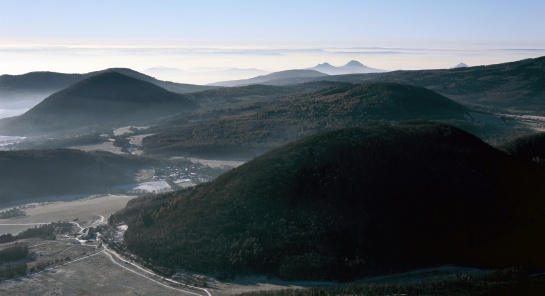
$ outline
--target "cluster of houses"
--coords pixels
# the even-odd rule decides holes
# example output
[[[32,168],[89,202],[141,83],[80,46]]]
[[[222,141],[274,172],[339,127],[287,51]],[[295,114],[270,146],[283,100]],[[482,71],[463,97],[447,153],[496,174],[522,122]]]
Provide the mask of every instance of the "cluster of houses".
[[[92,226],[90,227],[84,228],[80,231],[81,232],[68,234],[63,236],[63,238],[74,238],[78,241],[81,242],[85,241],[86,242],[96,242],[98,237],[97,228]]]
[[[180,164],[178,165],[169,166],[162,168],[157,168],[154,175],[153,180],[160,180],[171,181],[177,184],[183,183],[187,183],[192,182],[193,184],[197,184],[211,180],[213,178],[207,174],[210,169],[208,166],[196,165]]]

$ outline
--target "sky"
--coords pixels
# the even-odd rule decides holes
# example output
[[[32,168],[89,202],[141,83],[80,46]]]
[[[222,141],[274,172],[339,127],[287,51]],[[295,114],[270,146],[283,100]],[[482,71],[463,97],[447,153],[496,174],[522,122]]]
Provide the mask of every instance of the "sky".
[[[80,73],[112,67],[126,67],[145,72],[155,67],[154,75],[162,75],[157,69],[174,68],[179,72],[165,71],[181,82],[206,83],[235,75],[245,75],[240,72],[224,71],[232,68],[255,69],[270,71],[311,67],[319,63],[328,62],[334,65],[341,65],[355,59],[368,66],[385,70],[447,68],[463,62],[471,66],[504,62],[545,55],[545,1],[541,0],[470,0],[441,1],[425,0],[327,1],[323,0],[227,1],[196,0],[192,1],[128,1],[0,0],[0,74],[20,74],[33,71],[48,71]]]

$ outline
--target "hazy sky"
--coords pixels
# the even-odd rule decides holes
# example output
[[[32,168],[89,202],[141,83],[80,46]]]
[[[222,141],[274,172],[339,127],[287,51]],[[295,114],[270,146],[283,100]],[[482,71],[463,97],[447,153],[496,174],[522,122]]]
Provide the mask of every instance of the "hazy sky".
[[[272,71],[291,68],[305,68],[326,61],[339,65],[355,59],[369,66],[388,70],[449,67],[463,61],[471,65],[495,63],[545,55],[545,0],[491,1],[484,0],[426,1],[365,1],[361,0],[347,1],[300,1],[294,0],[254,1],[134,1],[55,1],[0,0],[0,73],[18,74],[38,70],[69,72],[84,72],[110,67],[129,67],[140,71],[154,67],[169,67],[192,71],[198,68],[256,68]]]

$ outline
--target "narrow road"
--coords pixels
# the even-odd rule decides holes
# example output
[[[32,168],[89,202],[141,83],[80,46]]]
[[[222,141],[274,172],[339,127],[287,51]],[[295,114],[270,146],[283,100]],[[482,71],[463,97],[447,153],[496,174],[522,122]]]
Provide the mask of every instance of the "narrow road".
[[[98,239],[102,242],[103,250],[92,254],[75,259],[43,270],[38,272],[26,275],[26,276],[30,276],[59,268],[60,267],[96,256],[102,253],[109,257],[112,262],[123,269],[127,270],[151,281],[168,289],[175,290],[188,295],[203,296],[212,296],[208,290],[204,288],[189,285],[167,278],[161,276],[134,263],[128,261],[124,259],[118,254],[115,251],[108,249],[107,245],[100,239],[100,233],[98,233]],[[100,218],[91,224],[90,227],[106,224],[104,216],[100,215]],[[200,294],[186,289],[177,288],[159,281],[159,280],[175,285],[194,290],[203,291]],[[58,253],[48,257],[48,259],[55,257],[72,248],[71,246],[63,250]],[[80,229],[80,234],[85,228],[77,222],[69,222]],[[50,241],[45,243],[42,243],[31,246],[32,247],[44,244],[51,243]],[[35,223],[33,224],[23,224],[26,225],[47,224],[49,223]],[[131,266],[132,268],[127,267],[127,265]],[[15,224],[7,224],[11,226]],[[114,257],[117,257],[118,262]],[[125,264],[118,263],[119,261]],[[137,269],[137,271],[131,268]]]
[[[0,224],[0,226],[26,226],[31,225],[29,226],[38,225],[42,225],[49,224],[51,223],[28,223],[16,224],[10,223],[12,224],[2,223],[4,224]]]
[[[187,287],[193,289],[200,290],[204,292],[209,296],[212,296],[207,289],[189,285],[163,277],[138,265],[128,261],[124,259],[120,256],[116,252],[109,249],[107,247],[105,244],[103,244],[104,250],[107,254],[110,254],[116,256],[119,260],[136,268],[142,271],[159,278],[164,281],[170,282],[170,283],[178,285]],[[197,294],[190,292],[188,292],[196,295],[200,295],[201,294]],[[121,265],[123,267],[127,269],[126,267]],[[136,271],[130,270],[134,272]],[[181,290],[184,291],[186,290]]]
[[[166,288],[178,291],[187,295],[203,296],[203,294],[200,294],[183,289],[178,288],[165,284],[146,275],[129,268],[122,264],[116,261],[112,255],[116,256],[119,260],[123,262],[139,269],[151,275],[160,279],[177,285],[184,286],[195,289],[205,292],[207,296],[212,296],[206,289],[183,284],[176,281],[164,278],[152,272],[151,272],[123,259],[117,254],[110,250],[105,248],[101,251],[88,255],[54,266],[45,269],[41,271],[26,275],[21,277],[33,276],[47,271],[54,270],[66,265],[78,262],[96,256],[100,254],[104,254],[109,257],[112,262],[123,269],[131,272],[149,280],[153,282]],[[16,280],[19,278],[9,279],[12,280]]]
[[[104,220],[105,220],[104,216],[100,215],[99,215],[100,217],[101,218],[97,220],[90,225],[92,226],[96,226],[105,224]]]
[[[100,215],[97,215],[101,218],[92,223],[89,227],[99,226],[100,225],[105,224],[104,220],[105,220],[104,216]],[[83,229],[85,229],[85,227],[83,227],[77,222],[68,222],[75,225],[80,229],[79,233],[82,233]]]
[[[79,233],[83,233],[82,232],[84,228],[85,227],[81,227],[79,223],[75,222],[68,222],[72,224],[73,224],[79,228],[79,230],[80,228]]]
[[[136,274],[162,286],[170,289],[179,291],[183,293],[199,296],[203,296],[199,294],[185,290],[184,290],[170,286],[153,279],[152,278],[145,275],[137,272],[129,268],[114,260],[113,256],[108,252],[105,250],[103,250],[102,253],[106,254],[110,259],[113,263],[124,269]]]

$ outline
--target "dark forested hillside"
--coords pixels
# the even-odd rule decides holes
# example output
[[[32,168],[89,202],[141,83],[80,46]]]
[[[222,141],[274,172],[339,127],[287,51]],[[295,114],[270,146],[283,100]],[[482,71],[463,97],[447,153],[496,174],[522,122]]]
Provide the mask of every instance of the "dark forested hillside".
[[[238,102],[251,101],[257,99],[272,99],[283,96],[298,94],[315,92],[335,86],[345,86],[349,83],[325,81],[317,81],[298,84],[283,85],[281,86],[256,84],[247,86],[229,87],[215,88],[215,89],[196,92],[189,94],[185,94],[185,97],[199,103],[203,107],[210,105],[213,109],[226,108],[236,108]]]
[[[542,171],[532,165],[520,164],[508,155],[491,147],[475,137],[454,127],[435,123],[420,122],[392,125],[377,124],[320,134],[271,151],[221,176],[212,182],[179,192],[139,198],[130,202],[126,208],[113,216],[111,222],[125,221],[129,226],[124,239],[129,250],[162,266],[226,276],[241,274],[267,274],[289,279],[351,279],[363,276],[445,264],[456,264],[486,267],[498,267],[522,264],[545,267],[543,240],[538,239],[545,223],[543,212],[545,195]]]
[[[501,148],[505,150],[518,159],[530,161],[534,162],[544,167],[545,167],[545,133],[542,132],[534,134],[517,138],[501,145]]]
[[[135,176],[139,170],[152,164],[148,160],[131,157],[126,157],[104,152],[95,152],[89,153],[77,150],[59,149],[61,150],[33,150],[11,151],[0,151],[0,203],[10,201],[27,198],[66,194],[107,192],[108,188],[112,186],[134,181]]]
[[[372,121],[394,121],[414,119],[425,119],[463,121],[468,110],[461,105],[425,88],[391,83],[378,83],[367,85],[339,84],[323,90],[311,93],[287,96],[264,102],[247,109],[243,112],[232,111],[223,115],[223,119],[211,122],[200,122],[183,126],[168,125],[153,136],[145,138],[143,143],[146,153],[155,154],[188,154],[208,156],[243,156],[252,157],[272,148],[317,132],[359,125]]]
[[[543,114],[545,110],[545,103],[542,99],[545,95],[545,57],[538,58],[494,65],[442,70],[410,71],[399,71],[388,73],[378,80],[392,81],[423,86],[461,102],[499,108],[510,108],[529,111],[538,111]]]

